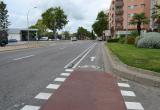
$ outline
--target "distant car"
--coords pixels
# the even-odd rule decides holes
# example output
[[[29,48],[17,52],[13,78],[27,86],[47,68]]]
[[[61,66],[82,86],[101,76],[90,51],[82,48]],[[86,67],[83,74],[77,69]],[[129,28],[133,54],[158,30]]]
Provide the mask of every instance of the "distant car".
[[[97,38],[98,41],[102,41],[102,38],[100,37]]]
[[[0,30],[0,46],[2,46],[2,47],[8,44],[8,33],[4,30]]]
[[[78,38],[74,37],[70,39],[73,41],[77,41],[77,39]]]

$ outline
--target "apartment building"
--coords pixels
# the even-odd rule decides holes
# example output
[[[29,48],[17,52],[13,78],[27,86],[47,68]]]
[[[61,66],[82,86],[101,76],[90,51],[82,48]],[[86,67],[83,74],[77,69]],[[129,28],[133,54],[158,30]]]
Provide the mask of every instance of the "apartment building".
[[[138,14],[144,12],[146,15],[146,17],[151,19],[151,5],[153,8],[154,4],[150,4],[156,0],[112,0],[110,7],[109,18],[109,25],[110,29],[116,31],[125,30],[129,29],[127,30],[134,30],[138,27],[136,25],[132,25],[131,26],[130,21],[134,15],[134,14]],[[149,29],[152,27],[151,23],[147,24],[143,24],[142,26],[142,29],[148,30]]]

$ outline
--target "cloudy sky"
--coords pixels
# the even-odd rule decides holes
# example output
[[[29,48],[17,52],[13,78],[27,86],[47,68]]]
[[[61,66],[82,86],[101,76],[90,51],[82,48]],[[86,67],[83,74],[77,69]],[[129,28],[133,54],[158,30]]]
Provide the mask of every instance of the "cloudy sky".
[[[37,19],[41,18],[41,14],[47,9],[51,7],[60,6],[64,10],[68,17],[69,21],[69,22],[65,28],[64,30],[69,30],[67,31],[75,32],[79,26],[82,26],[90,30],[91,29],[91,25],[94,21],[96,18],[98,12],[102,10],[106,10],[109,8],[110,2],[112,0],[2,0],[7,4],[7,8],[9,12],[9,19],[11,22],[11,28],[26,28],[27,26],[27,12],[30,8],[31,10],[29,14],[29,19],[30,25],[35,24],[37,20]],[[35,9],[31,9],[36,6],[37,8]]]

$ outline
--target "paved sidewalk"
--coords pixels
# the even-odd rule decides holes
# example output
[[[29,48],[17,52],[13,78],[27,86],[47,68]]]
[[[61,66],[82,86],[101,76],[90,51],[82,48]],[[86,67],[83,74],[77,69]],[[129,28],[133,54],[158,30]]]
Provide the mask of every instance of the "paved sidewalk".
[[[124,100],[120,92],[120,88],[118,87],[116,79],[110,74],[105,73],[101,72],[89,71],[78,71],[78,70],[71,73],[71,75],[61,86],[51,97],[48,101],[41,109],[42,110],[126,110],[126,106],[125,105]]]
[[[12,45],[8,45],[5,47],[0,47],[0,52],[6,51],[10,51],[22,49],[33,48],[43,47],[47,46],[52,43],[55,43],[53,42],[32,42],[28,43],[20,43]]]

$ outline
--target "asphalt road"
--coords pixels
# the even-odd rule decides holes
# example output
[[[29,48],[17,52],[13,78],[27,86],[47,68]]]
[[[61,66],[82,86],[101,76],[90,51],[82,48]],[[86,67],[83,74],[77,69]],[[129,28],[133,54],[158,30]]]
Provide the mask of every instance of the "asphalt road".
[[[34,98],[38,93],[43,92],[53,92],[53,90],[45,89],[47,85],[53,82],[53,79],[57,77],[66,70],[64,68],[75,68],[75,69],[79,68],[88,69],[88,68],[95,69],[99,71],[104,71],[104,63],[102,46],[102,42],[90,41],[83,41],[71,42],[59,42],[52,44],[48,47],[43,48],[33,49],[22,50],[10,52],[1,52],[0,55],[0,110],[20,110],[23,106],[28,105],[33,105],[38,106],[42,105],[47,102],[43,100],[38,100]],[[160,110],[159,105],[160,94],[159,89],[148,87],[143,87],[143,85],[140,85],[133,82],[120,80],[120,82],[128,82],[131,86],[131,90],[135,92],[137,96],[134,100],[141,102],[145,110]],[[109,63],[107,63],[108,66],[109,67]],[[108,71],[110,71],[108,67]]]

